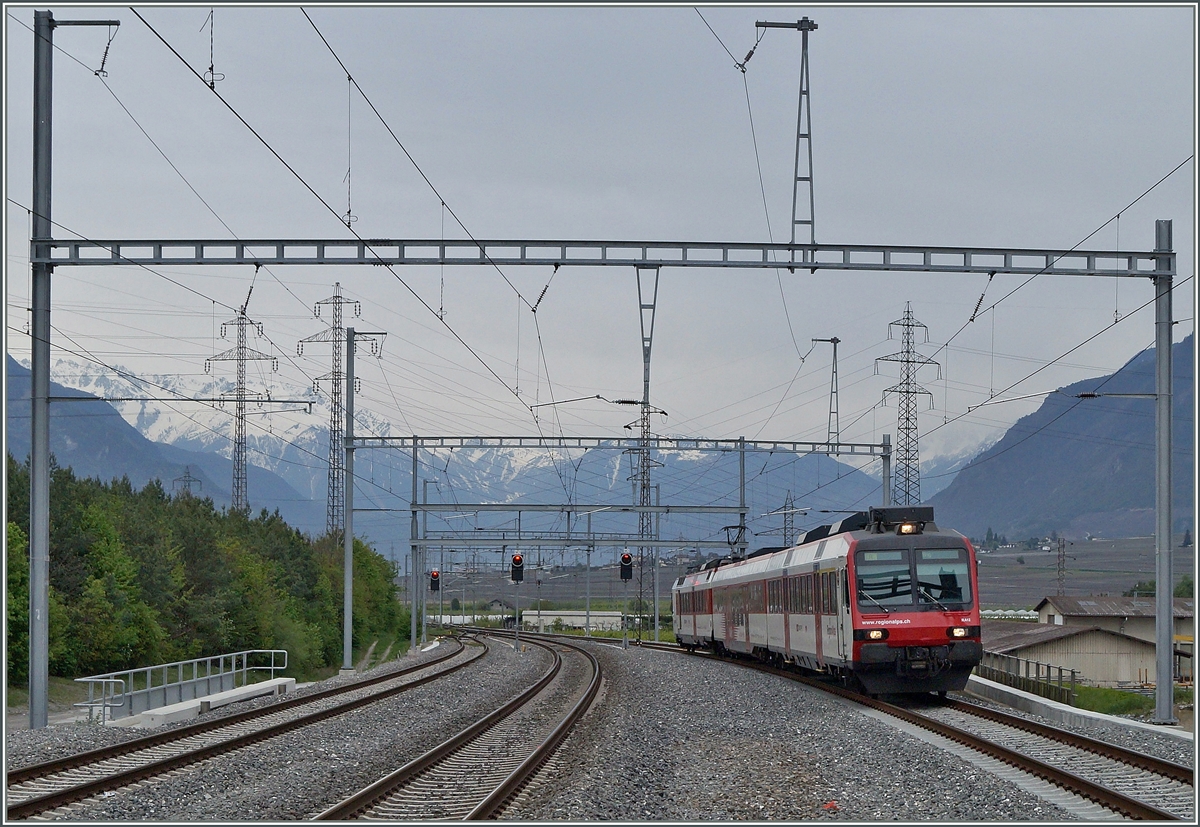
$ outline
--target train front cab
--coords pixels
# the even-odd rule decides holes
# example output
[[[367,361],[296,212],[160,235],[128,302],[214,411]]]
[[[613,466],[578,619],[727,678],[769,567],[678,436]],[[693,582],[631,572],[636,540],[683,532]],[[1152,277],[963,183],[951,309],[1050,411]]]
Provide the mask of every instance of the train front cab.
[[[940,532],[930,523],[930,532],[905,535],[893,532],[859,535],[848,557],[849,580],[852,585],[852,671],[869,694],[962,690],[982,657],[975,554],[967,539],[953,532]]]

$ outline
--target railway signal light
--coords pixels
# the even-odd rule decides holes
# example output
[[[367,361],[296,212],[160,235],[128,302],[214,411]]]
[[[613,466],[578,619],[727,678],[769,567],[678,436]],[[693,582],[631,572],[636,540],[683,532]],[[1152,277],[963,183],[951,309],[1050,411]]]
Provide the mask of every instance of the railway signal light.
[[[430,578],[430,591],[436,592],[440,590],[440,572],[435,569],[431,571]]]
[[[511,580],[515,583],[523,582],[523,568],[524,562],[522,554],[517,553],[512,555],[511,562]]]
[[[620,579],[628,581],[632,579],[632,566],[633,558],[630,552],[623,552],[620,558]]]

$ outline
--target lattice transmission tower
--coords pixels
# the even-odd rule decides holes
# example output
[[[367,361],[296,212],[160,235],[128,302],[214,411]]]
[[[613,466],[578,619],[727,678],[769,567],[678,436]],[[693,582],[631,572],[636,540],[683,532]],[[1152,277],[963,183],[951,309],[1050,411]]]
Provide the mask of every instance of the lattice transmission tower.
[[[908,301],[903,317],[889,324],[888,333],[890,339],[893,327],[900,326],[902,333],[902,352],[876,358],[876,373],[880,361],[900,362],[901,368],[900,382],[883,391],[884,402],[890,392],[898,395],[897,436],[892,502],[897,505],[910,505],[921,503],[916,398],[919,394],[928,396],[932,407],[933,395],[916,382],[916,374],[921,367],[938,363],[918,353],[915,348],[915,329],[920,328],[925,331],[925,341],[928,342],[928,327],[915,319]]]
[[[184,496],[191,496],[191,487],[193,483],[198,483],[202,490],[202,480],[192,475],[190,471],[190,466],[185,466],[185,471],[184,475],[173,480],[173,490],[180,490]]]
[[[794,496],[789,489],[786,494],[783,509],[783,522],[782,543],[784,547],[790,547],[794,544],[796,536],[794,518],[796,513]]]
[[[359,302],[343,298],[339,282],[334,285],[334,295],[314,304],[314,315],[320,318],[322,305],[332,306],[332,326],[317,334],[303,339],[297,344],[297,354],[303,356],[303,344],[311,342],[329,342],[332,346],[331,371],[314,379],[314,391],[320,381],[330,381],[330,408],[327,515],[327,534],[339,534],[344,524],[344,419],[343,388],[344,384],[343,351],[346,334],[343,324],[342,305],[353,303],[355,317],[361,316],[361,306]]]
[[[234,318],[221,325],[221,336],[225,339],[227,328],[231,325],[236,326],[237,330],[235,347],[207,359],[205,363],[205,371],[210,373],[212,361],[236,361],[236,382],[234,391],[221,393],[222,398],[232,398],[235,403],[235,430],[233,452],[233,481],[231,507],[234,511],[245,511],[249,509],[247,484],[246,449],[246,403],[248,399],[262,400],[263,393],[248,393],[246,389],[246,361],[271,360],[273,372],[278,370],[278,359],[270,355],[247,347],[247,327],[254,327],[258,335],[262,336],[262,325],[248,318],[246,312],[250,294]]]

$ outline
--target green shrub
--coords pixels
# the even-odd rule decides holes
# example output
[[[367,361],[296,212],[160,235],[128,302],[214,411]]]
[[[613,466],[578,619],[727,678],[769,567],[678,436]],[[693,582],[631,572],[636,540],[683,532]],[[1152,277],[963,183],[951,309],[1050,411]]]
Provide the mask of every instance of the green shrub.
[[[1151,713],[1155,710],[1155,700],[1152,696],[1121,690],[1097,687],[1078,686],[1075,707],[1110,715],[1139,715]]]

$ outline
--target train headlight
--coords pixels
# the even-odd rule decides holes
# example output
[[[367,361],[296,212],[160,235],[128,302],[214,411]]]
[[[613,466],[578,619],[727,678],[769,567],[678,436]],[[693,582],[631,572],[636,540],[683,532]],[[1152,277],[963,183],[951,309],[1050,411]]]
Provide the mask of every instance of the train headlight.
[[[901,523],[897,529],[897,534],[902,535],[914,535],[920,533],[920,525],[917,523]]]
[[[948,636],[952,638],[965,638],[968,634],[968,629],[964,627],[955,627],[948,629]]]
[[[888,630],[884,629],[856,629],[853,633],[853,639],[859,641],[879,641],[886,640],[889,636]]]

